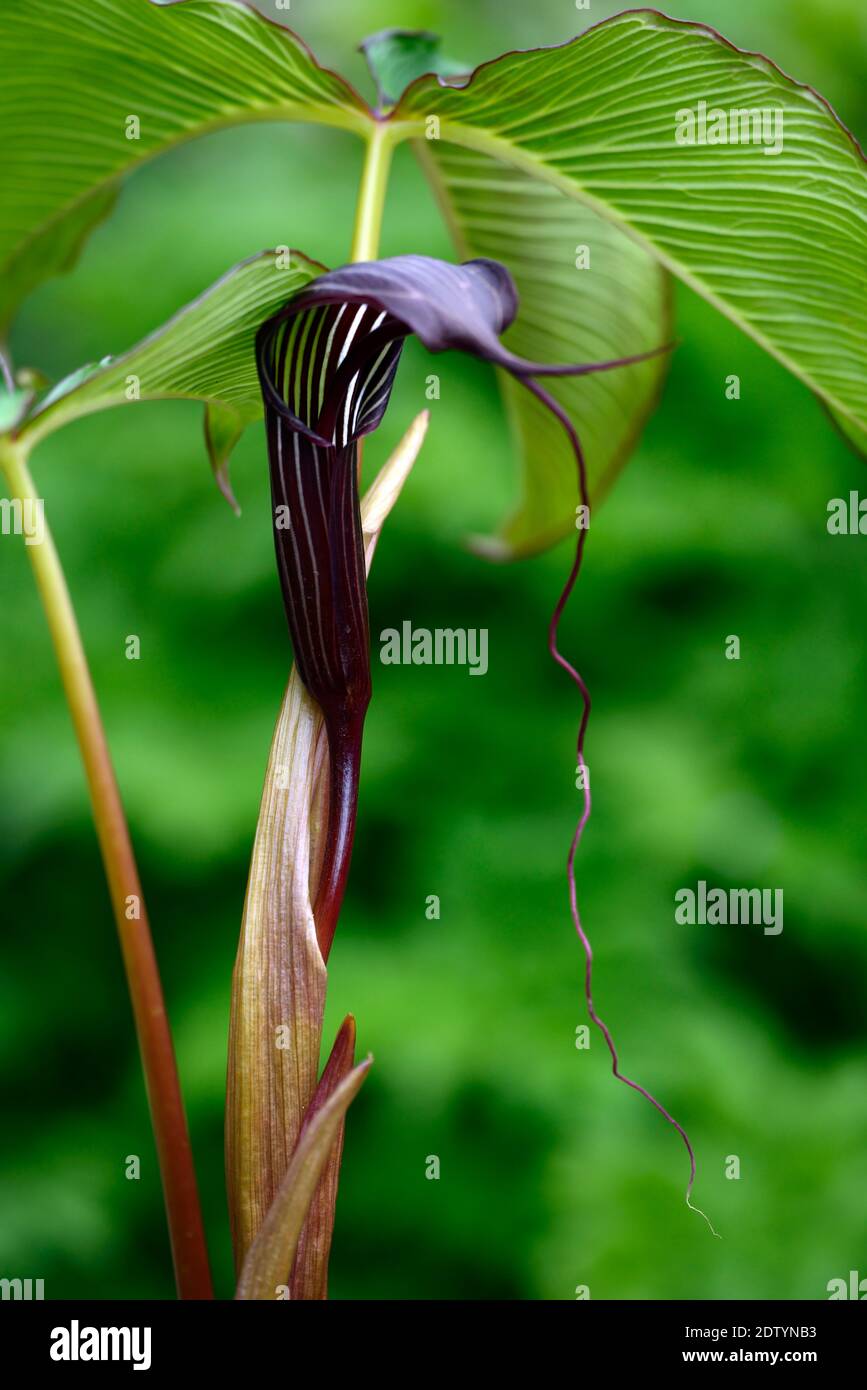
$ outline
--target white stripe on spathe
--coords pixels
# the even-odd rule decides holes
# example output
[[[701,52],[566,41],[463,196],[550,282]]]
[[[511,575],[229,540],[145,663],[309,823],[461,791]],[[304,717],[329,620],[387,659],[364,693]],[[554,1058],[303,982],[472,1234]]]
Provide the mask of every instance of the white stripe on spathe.
[[[343,362],[346,357],[361,322],[368,309],[366,304],[360,305],[353,321],[348,331],[339,355],[337,364],[338,368]]]
[[[326,343],[318,389],[317,411],[321,412],[324,404],[327,375],[335,333],[347,307],[345,303],[340,305]]]

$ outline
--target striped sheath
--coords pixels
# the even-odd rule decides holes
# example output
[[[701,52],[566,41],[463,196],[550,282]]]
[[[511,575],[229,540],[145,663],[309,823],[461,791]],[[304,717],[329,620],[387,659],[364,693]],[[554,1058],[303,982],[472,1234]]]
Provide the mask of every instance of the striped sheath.
[[[412,332],[432,353],[457,348],[512,373],[558,418],[574,449],[583,498],[587,492],[584,465],[577,434],[564,410],[536,378],[581,375],[632,365],[669,348],[611,361],[582,364],[543,364],[518,358],[499,339],[517,315],[517,291],[506,267],[485,258],[454,265],[424,256],[410,255],[346,266],[319,276],[258,331],[257,360],[266,413],[278,566],[297,665],[304,684],[323,709],[329,741],[331,790],[325,860],[314,912],[320,946],[327,959],[345,885],[353,837],[363,721],[370,694],[368,617],[357,482],[357,440],[377,427],[387,406],[404,339]]]
[[[277,564],[296,663],[305,686],[323,711],[328,738],[330,762],[329,832],[314,913],[320,949],[327,960],[346,883],[354,833],[363,724],[371,690],[367,596],[358,489],[358,439],[378,425],[386,408],[405,334],[402,325],[375,306],[340,303],[285,309],[261,329],[257,341],[259,371],[265,402]]]

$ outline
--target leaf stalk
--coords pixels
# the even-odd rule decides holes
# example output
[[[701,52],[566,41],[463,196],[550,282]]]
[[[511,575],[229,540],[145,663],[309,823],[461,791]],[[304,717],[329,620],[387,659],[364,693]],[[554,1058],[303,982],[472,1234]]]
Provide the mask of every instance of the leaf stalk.
[[[213,1292],[192,1153],[169,1023],[136,861],[93,684],[69,591],[52,535],[46,523],[41,544],[26,545],[45,613],[85,770],[99,844],[108,884],[129,988],[161,1174],[178,1295],[182,1299],[211,1299]],[[13,498],[33,506],[38,500],[23,446],[0,438],[0,464],[7,477]]]
[[[368,261],[377,258],[386,195],[393,151],[396,141],[391,127],[381,122],[373,125],[367,143],[356,211],[350,259],[354,262]]]

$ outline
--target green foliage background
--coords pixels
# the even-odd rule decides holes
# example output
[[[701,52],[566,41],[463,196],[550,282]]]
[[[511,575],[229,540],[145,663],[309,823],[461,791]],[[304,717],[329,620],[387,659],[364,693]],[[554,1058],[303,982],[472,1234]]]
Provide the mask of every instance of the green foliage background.
[[[865,759],[867,540],[826,534],[826,503],[867,481],[806,390],[691,294],[679,291],[680,346],[662,407],[595,525],[564,638],[596,697],[588,745],[596,808],[579,861],[579,897],[596,952],[596,996],[629,1073],[647,1084],[688,1128],[699,1152],[697,1198],[724,1237],[719,1243],[682,1203],[688,1163],[678,1138],[650,1107],[611,1079],[601,1039],[579,1052],[583,961],[568,915],[563,861],[578,808],[573,752],[578,700],[545,653],[546,621],[569,564],[570,548],[512,567],[490,567],[460,549],[467,533],[491,528],[513,497],[515,466],[490,373],[465,359],[438,360],[442,383],[428,442],[377,554],[371,587],[372,626],[488,627],[491,672],[375,665],[354,873],[331,965],[329,1032],[350,1009],[377,1065],[350,1117],[331,1277],[334,1298],[571,1298],[580,1283],[596,1298],[825,1298],[828,1279],[867,1268],[863,1207],[867,1162]],[[244,518],[236,521],[210,481],[197,407],[168,403],[103,414],[72,426],[38,450],[33,465],[69,576],[132,823],[174,1023],[220,1294],[232,1290],[221,1159],[228,986],[267,749],[290,657],[273,561],[262,426],[243,439],[233,469]],[[0,543],[0,874],[2,878],[0,1276],[45,1278],[47,1297],[172,1297],[172,1281],[153,1149],[121,966],[73,737],[22,544]],[[262,126],[216,136],[174,153],[136,176],[73,274],[42,289],[25,308],[14,342],[17,360],[56,375],[133,343],[245,255],[287,240],[332,265],[347,258],[361,146],[320,129]],[[508,48],[558,42],[619,7],[593,0],[588,14],[567,1],[295,0],[284,19],[368,92],[355,41],[389,23],[441,31],[450,54],[476,63]],[[705,21],[819,88],[864,138],[867,17],[859,0],[668,0],[671,14]],[[785,931],[676,925],[672,895],[701,877],[721,886],[783,887]],[[398,150],[382,251],[452,254],[433,205],[407,149]],[[385,427],[366,455],[370,471],[422,406],[429,358],[409,348]],[[125,1180],[126,1155],[142,1156],[142,1181]],[[741,635],[741,661],[723,659],[727,634]],[[141,661],[124,659],[126,634],[142,637]],[[441,921],[425,919],[426,895],[441,896]],[[725,400],[728,374],[741,376],[741,401]],[[441,1181],[424,1179],[429,1154],[441,1157]],[[725,1158],[740,1157],[741,1180],[725,1180]]]

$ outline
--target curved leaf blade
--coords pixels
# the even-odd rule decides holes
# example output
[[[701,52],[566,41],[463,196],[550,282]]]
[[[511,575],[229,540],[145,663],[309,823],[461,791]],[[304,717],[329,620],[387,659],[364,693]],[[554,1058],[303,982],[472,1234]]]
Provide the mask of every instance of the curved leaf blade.
[[[118,189],[110,185],[84,197],[66,216],[45,226],[22,242],[18,251],[0,272],[0,339],[4,336],[19,304],[33,288],[54,275],[70,270],[75,264],[90,233],[111,214],[118,197]],[[4,178],[3,156],[0,152],[0,178]],[[0,213],[0,238],[5,215]],[[10,183],[4,181],[4,187],[9,189]]]
[[[344,80],[320,66],[298,37],[240,0],[171,0],[167,5],[145,0],[65,0],[60,10],[53,0],[18,0],[0,12],[0,184],[3,194],[0,216],[0,333],[26,294],[65,265],[109,207],[119,180],[136,166],[187,139],[237,123],[275,119],[316,121],[364,134],[372,114],[361,98]]]
[[[479,152],[436,141],[416,142],[416,149],[434,187],[462,257],[486,256],[506,264],[516,281],[520,302],[517,322],[503,337],[510,350],[533,361],[580,362],[616,359],[658,347],[672,338],[670,276],[652,256],[615,226],[545,182]],[[507,373],[499,372],[500,386],[521,459],[521,497],[517,508],[494,537],[475,538],[473,548],[496,560],[534,552],[561,538],[574,524],[578,490],[574,453],[558,421]],[[614,372],[579,378],[550,379],[548,387],[576,424],[587,459],[591,496],[598,502],[611,486],[659,397],[669,362],[664,356]]]
[[[842,417],[860,428],[867,425],[867,169],[860,147],[819,95],[783,74],[766,58],[734,48],[711,29],[645,10],[626,13],[597,25],[563,47],[509,54],[478,69],[465,87],[443,86],[434,78],[422,78],[407,91],[392,117],[408,135],[424,134],[431,117],[438,118],[440,137],[506,161],[578,198],[640,240],[651,253],[776,357]],[[784,138],[780,152],[766,156],[767,143],[701,143],[700,103],[709,111],[782,111]],[[689,135],[685,112],[692,112],[695,143],[676,143],[676,134]]]
[[[233,503],[226,476],[227,457],[244,428],[263,414],[253,346],[260,323],[325,269],[299,252],[267,251],[240,263],[168,322],[122,356],[106,359],[99,367],[80,370],[51,391],[19,429],[19,438],[32,448],[40,439],[72,420],[94,412],[140,400],[195,399],[206,405],[206,440],[218,483]]]
[[[833,425],[849,448],[862,459],[867,460],[867,428],[863,428],[829,409],[827,413]]]

